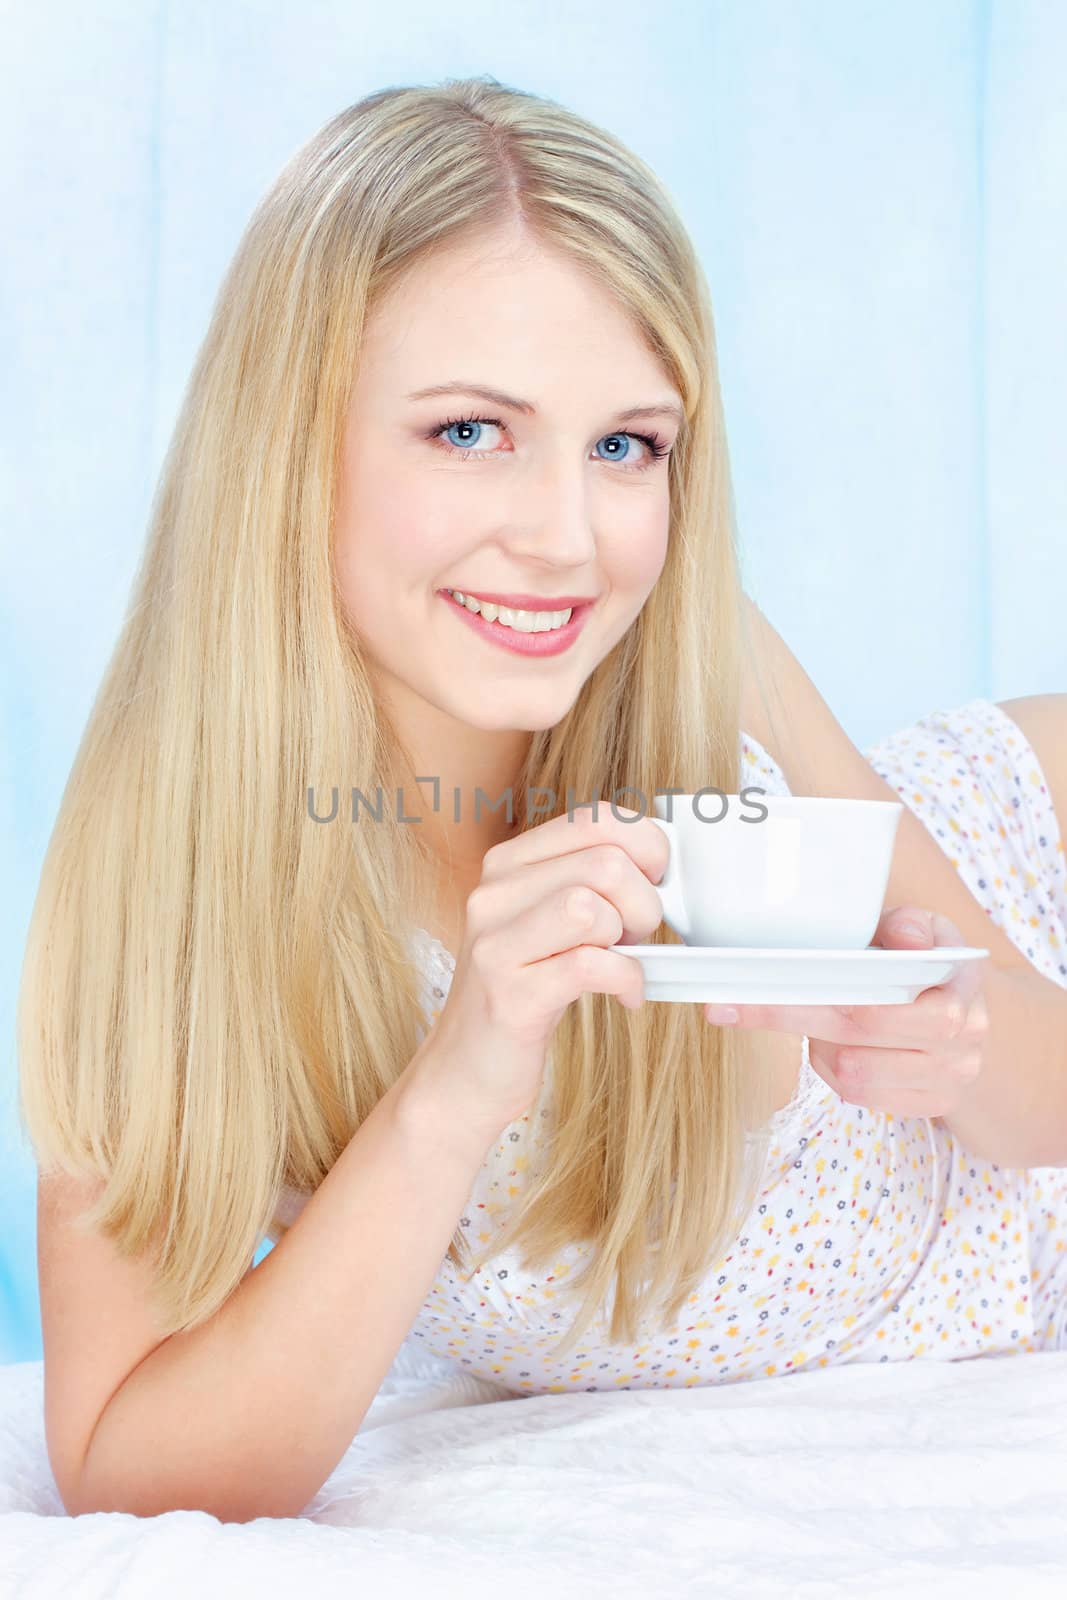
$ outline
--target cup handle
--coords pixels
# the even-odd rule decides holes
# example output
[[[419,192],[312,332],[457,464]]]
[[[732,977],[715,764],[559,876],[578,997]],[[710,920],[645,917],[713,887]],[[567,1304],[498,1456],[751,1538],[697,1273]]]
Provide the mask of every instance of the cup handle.
[[[692,934],[690,919],[683,896],[679,866],[680,857],[678,832],[674,823],[658,817],[650,817],[665,834],[670,847],[669,860],[664,874],[659,883],[653,885],[660,899],[664,921],[687,942]]]

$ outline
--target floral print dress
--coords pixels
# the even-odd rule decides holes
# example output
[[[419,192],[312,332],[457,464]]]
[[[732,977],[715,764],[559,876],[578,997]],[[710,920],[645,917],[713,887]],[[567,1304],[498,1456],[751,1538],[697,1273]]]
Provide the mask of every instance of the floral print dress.
[[[567,1286],[591,1247],[575,1243],[537,1277],[524,1272],[513,1250],[493,1257],[469,1281],[445,1258],[405,1343],[517,1394],[690,1386],[739,1381],[858,1361],[953,1360],[1067,1347],[1067,1168],[1010,1169],[973,1157],[938,1119],[897,1116],[848,1104],[812,1069],[805,1044],[794,1100],[770,1119],[770,1142],[758,1196],[732,1248],[712,1266],[671,1327],[646,1331],[632,1347],[608,1342],[612,1293],[577,1351],[561,1361],[556,1350],[569,1325]],[[1067,882],[1063,837],[1037,757],[1018,727],[993,701],[978,699],[928,716],[870,748],[866,759],[934,835],[978,901],[1038,971],[1067,987]],[[460,1219],[478,1254],[505,1225],[537,1173],[540,1137],[552,1113],[551,1051],[540,1096],[488,1152]],[[449,951],[420,928],[413,937],[428,1027],[444,1005],[454,968]],[[780,768],[754,738],[742,732],[743,781],[783,795],[790,792]]]

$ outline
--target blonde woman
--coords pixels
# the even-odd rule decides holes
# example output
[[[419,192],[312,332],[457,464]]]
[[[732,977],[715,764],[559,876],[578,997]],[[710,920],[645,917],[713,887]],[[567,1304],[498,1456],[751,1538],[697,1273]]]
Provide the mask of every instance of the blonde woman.
[[[75,761],[39,882],[19,998],[21,1108],[40,1165],[39,1252],[48,1453],[68,1511],[205,1509],[228,1521],[298,1514],[340,1461],[405,1338],[519,1394],[738,1381],[846,1360],[949,1358],[1040,1347],[1063,1335],[1063,1187],[1026,1169],[1067,1160],[1062,951],[1067,909],[1051,774],[1063,814],[1064,743],[1038,728],[1063,702],[1033,702],[1034,733],[985,700],[935,716],[882,747],[879,777],[740,587],[710,300],[690,241],[653,173],[615,139],[552,102],[482,79],[377,92],[334,118],[291,162],[253,215],[219,295],[164,465],[131,608]],[[693,1006],[643,1004],[641,967],[615,944],[665,938],[655,886],[666,865],[666,839],[640,807],[587,806],[592,797],[749,783],[774,791],[906,800],[880,943],[984,943],[993,959],[906,1007],[748,1012],[732,1030]],[[1024,833],[1011,813],[1015,779],[1025,786]]]

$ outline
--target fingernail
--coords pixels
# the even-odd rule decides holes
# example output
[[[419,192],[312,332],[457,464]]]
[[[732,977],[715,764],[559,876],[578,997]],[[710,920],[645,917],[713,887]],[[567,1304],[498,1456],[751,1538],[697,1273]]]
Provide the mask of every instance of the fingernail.
[[[736,1023],[739,1019],[739,1013],[737,1009],[730,1006],[709,1003],[706,1007],[706,1018],[711,1023],[724,1026]]]
[[[917,922],[902,922],[899,926],[900,933],[905,937],[926,939],[928,930]]]

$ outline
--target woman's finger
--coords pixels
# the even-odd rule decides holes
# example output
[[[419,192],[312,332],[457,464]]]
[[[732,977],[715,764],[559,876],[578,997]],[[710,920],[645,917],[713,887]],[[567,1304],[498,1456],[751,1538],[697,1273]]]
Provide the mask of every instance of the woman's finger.
[[[957,990],[948,985],[930,987],[909,1004],[856,1006],[745,1004],[730,1005],[738,1014],[736,1026],[801,1034],[844,1045],[878,1045],[884,1048],[905,1048],[950,1041],[964,1032],[969,1008]],[[718,1007],[710,1004],[705,1010],[709,1021],[716,1022]]]

